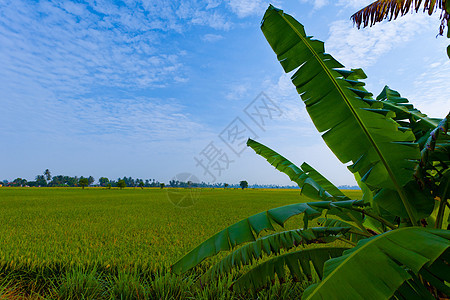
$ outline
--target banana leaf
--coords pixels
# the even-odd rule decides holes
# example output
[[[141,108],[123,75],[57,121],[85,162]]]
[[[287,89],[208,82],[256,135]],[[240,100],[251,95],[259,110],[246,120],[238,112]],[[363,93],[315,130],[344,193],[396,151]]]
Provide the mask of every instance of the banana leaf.
[[[322,279],[323,273],[323,267],[326,261],[331,258],[338,257],[348,248],[330,247],[325,248],[314,248],[292,252],[275,257],[258,265],[240,277],[232,284],[231,288],[240,291],[245,291],[249,289],[259,290],[278,278],[280,282],[285,282],[287,277],[286,266],[289,270],[290,275],[295,281],[310,280],[316,276]]]
[[[297,183],[302,190],[302,193],[310,198],[317,200],[324,199],[322,200],[342,201],[351,199],[344,194],[334,185],[316,170],[307,163],[302,164],[301,169],[287,159],[268,147],[251,139],[248,138],[247,145],[252,148],[255,152],[263,157],[278,170],[288,175],[291,180]],[[360,213],[350,211],[346,211],[340,216],[345,220],[354,222],[361,230],[366,231],[362,225],[363,218]]]
[[[328,192],[337,200],[349,200],[350,198],[348,197],[338,188],[311,166],[305,162],[301,164],[301,168],[305,173],[322,187]]]
[[[218,277],[219,276],[230,272],[233,268],[238,269],[242,266],[250,264],[262,258],[264,255],[279,254],[281,250],[288,250],[301,245],[305,245],[313,243],[329,243],[335,241],[336,239],[349,231],[350,227],[328,227],[319,227],[304,229],[296,229],[277,233],[262,237],[255,241],[247,244],[235,250],[209,269],[201,278],[203,284]]]
[[[344,252],[342,256],[326,261],[324,268],[324,275],[322,281],[309,287],[304,293],[302,299],[388,299],[400,292],[400,288],[406,281],[414,279],[413,275],[424,275],[441,283],[450,277],[449,255],[450,239],[450,231],[415,227],[408,227],[387,232],[377,236],[360,241],[357,246]]]
[[[331,200],[335,196],[339,196],[343,195],[336,187],[332,191],[328,191],[319,184],[300,168],[290,161],[276,152],[264,145],[249,138],[246,144],[255,151],[255,152],[263,157],[278,170],[286,174],[294,182],[296,182],[301,189],[303,194],[312,199],[317,200]],[[331,194],[337,190],[339,194]],[[328,187],[333,184],[329,183]]]
[[[385,86],[380,94],[375,98],[383,104],[383,108],[388,109],[396,113],[394,119],[397,121],[408,119],[409,123],[421,123],[426,130],[432,130],[437,127],[441,119],[430,118],[425,114],[424,114],[414,107],[406,98],[402,97],[399,92],[391,89],[387,86]],[[415,131],[415,135],[417,139],[417,135]],[[408,126],[412,129],[412,126]]]
[[[396,114],[391,111],[379,108],[379,104],[370,105],[373,100],[370,93],[363,88],[364,84],[357,79],[365,77],[362,70],[341,70],[343,66],[330,55],[325,52],[323,43],[306,35],[304,27],[289,15],[271,5],[265,13],[261,28],[286,73],[296,70],[291,78],[306,106],[308,112],[318,131],[323,133],[322,137],[342,163],[353,163],[347,168],[354,173],[358,173],[362,180],[373,191],[384,189],[392,190],[398,193],[400,200],[412,222],[416,223],[416,211],[408,201],[403,188],[406,184],[413,180],[413,173],[420,157],[419,147],[411,130],[402,128],[393,118]]]
[[[271,209],[257,214],[242,220],[215,234],[195,248],[171,266],[171,270],[176,274],[180,274],[184,273],[197,265],[207,258],[215,255],[222,251],[232,250],[239,245],[249,242],[255,241],[258,235],[264,230],[275,230],[274,225],[283,226],[288,219],[296,215],[303,214],[305,227],[308,221],[320,216],[325,209],[328,214],[335,214],[342,215],[342,210],[350,209],[353,207],[361,207],[365,206],[364,202],[360,200],[348,200],[337,202],[327,201],[300,203],[283,206]]]
[[[322,218],[318,218],[317,223],[325,228],[344,227],[348,227],[350,228],[352,233],[359,235],[366,236],[373,236],[370,234],[365,230],[363,230],[351,222],[349,222],[339,219],[334,218],[330,218],[327,216]]]

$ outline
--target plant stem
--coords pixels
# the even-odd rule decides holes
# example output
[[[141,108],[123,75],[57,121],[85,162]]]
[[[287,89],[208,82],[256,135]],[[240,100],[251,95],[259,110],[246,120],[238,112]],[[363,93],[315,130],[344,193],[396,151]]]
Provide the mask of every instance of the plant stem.
[[[357,211],[363,213],[368,216],[371,217],[376,220],[383,224],[392,229],[396,229],[397,228],[395,225],[388,221],[382,218],[381,217],[366,211],[365,211],[362,209],[354,207],[350,208],[351,209],[355,211]]]
[[[354,222],[357,224],[358,228],[362,230],[364,234],[361,233],[361,235],[371,236],[369,232],[367,230],[360,221],[356,219],[350,212],[346,212],[346,213],[353,221]]]
[[[447,200],[447,195],[449,183],[450,179],[447,179],[444,190],[440,198],[441,203],[440,201],[439,209],[437,215],[435,224],[435,228],[440,229],[441,229],[443,221],[444,214],[445,210],[446,204],[448,205]]]
[[[340,240],[349,244],[353,246],[356,246],[356,243],[350,241],[341,237],[339,237],[338,240]]]
[[[366,233],[361,231],[357,231],[351,230],[347,233],[350,233],[363,236],[368,237],[372,237],[373,235],[368,232]]]

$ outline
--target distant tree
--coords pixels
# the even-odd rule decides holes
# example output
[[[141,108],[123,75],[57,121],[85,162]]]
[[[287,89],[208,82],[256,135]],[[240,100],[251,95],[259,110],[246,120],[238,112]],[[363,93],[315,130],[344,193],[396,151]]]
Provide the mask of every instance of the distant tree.
[[[140,186],[138,187],[141,187],[142,190],[144,187],[144,181],[142,180],[140,180],[138,185]]]
[[[47,169],[44,171],[44,175],[47,181],[50,181],[52,179],[51,175],[51,171],[50,173],[49,169]]]
[[[105,187],[109,184],[109,179],[105,177],[101,177],[100,176],[99,181],[100,186]]]
[[[165,186],[165,184],[164,183],[160,183],[160,187],[162,190]]]
[[[126,184],[126,186],[132,187],[136,186],[135,181],[132,177],[123,177],[122,181],[123,180],[124,180]]]
[[[49,186],[64,186],[65,184],[64,176],[62,175],[56,175],[58,176],[53,176],[51,182],[50,181]]]
[[[121,189],[125,188],[127,185],[125,181],[125,180],[122,179],[117,182],[117,186]]]
[[[94,177],[90,176],[88,178],[88,184],[90,185],[94,183],[95,181]]]
[[[112,187],[111,183],[109,183],[106,185],[107,189],[111,189],[111,185]]]
[[[20,178],[16,178],[13,182],[13,186],[20,187],[25,186],[27,184],[27,180],[25,179]]]
[[[67,176],[63,176],[65,177],[64,181],[65,179],[65,184],[69,186],[74,187],[78,184],[79,178],[77,176],[73,177]]]
[[[35,182],[37,181],[28,181],[27,184],[27,186],[32,187],[36,187],[39,185]]]
[[[36,183],[39,186],[47,186],[47,182],[45,176],[43,175],[38,175],[35,177]]]
[[[229,184],[225,183],[224,186],[225,189],[228,188]]]
[[[81,177],[78,183],[83,189],[87,186],[89,185],[89,181],[88,178]]]
[[[240,184],[238,185],[240,185],[242,189],[248,188],[248,182],[246,181],[240,181]]]

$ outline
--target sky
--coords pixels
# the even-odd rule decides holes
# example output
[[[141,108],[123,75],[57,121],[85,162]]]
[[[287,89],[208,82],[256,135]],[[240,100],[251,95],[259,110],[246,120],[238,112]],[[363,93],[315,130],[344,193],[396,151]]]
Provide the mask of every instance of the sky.
[[[299,96],[289,78],[283,71],[260,29],[260,22],[269,2],[260,0],[186,0],[182,1],[144,0],[105,1],[101,0],[65,1],[1,0],[0,6],[0,180],[20,177],[30,180],[48,168],[55,175],[107,177],[111,179],[126,176],[155,179],[164,182],[192,173],[199,181],[235,184],[245,179],[251,184],[292,184],[286,175],[280,173],[242,143],[249,137],[267,145],[298,165],[306,161],[337,185],[354,185],[353,176],[326,146],[310,119]],[[367,75],[366,88],[376,96],[386,84],[409,99],[419,109],[430,116],[441,118],[447,114],[450,106],[450,61],[445,54],[449,39],[437,35],[440,22],[437,15],[410,14],[391,22],[384,22],[369,28],[358,30],[352,24],[350,16],[371,1],[345,0],[279,0],[271,3],[290,14],[305,26],[307,34],[325,42],[325,50],[348,68],[363,68]]]

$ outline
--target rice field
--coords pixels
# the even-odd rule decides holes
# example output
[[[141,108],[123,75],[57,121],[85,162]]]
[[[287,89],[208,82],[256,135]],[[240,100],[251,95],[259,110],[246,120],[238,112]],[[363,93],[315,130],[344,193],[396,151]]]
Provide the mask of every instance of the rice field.
[[[207,291],[196,288],[194,284],[195,271],[180,278],[168,272],[168,267],[184,254],[216,232],[248,216],[275,207],[309,200],[300,195],[300,190],[206,189],[197,190],[187,189],[151,189],[129,188],[123,189],[81,188],[0,188],[0,298],[13,299],[23,297],[57,299],[148,299],[199,298],[214,299],[214,295],[227,298],[244,296],[234,295],[226,287],[228,282],[221,282]],[[296,289],[273,286],[274,293],[290,293]],[[301,227],[301,218],[289,220],[287,227]],[[360,191],[349,191],[348,196],[360,197]]]

